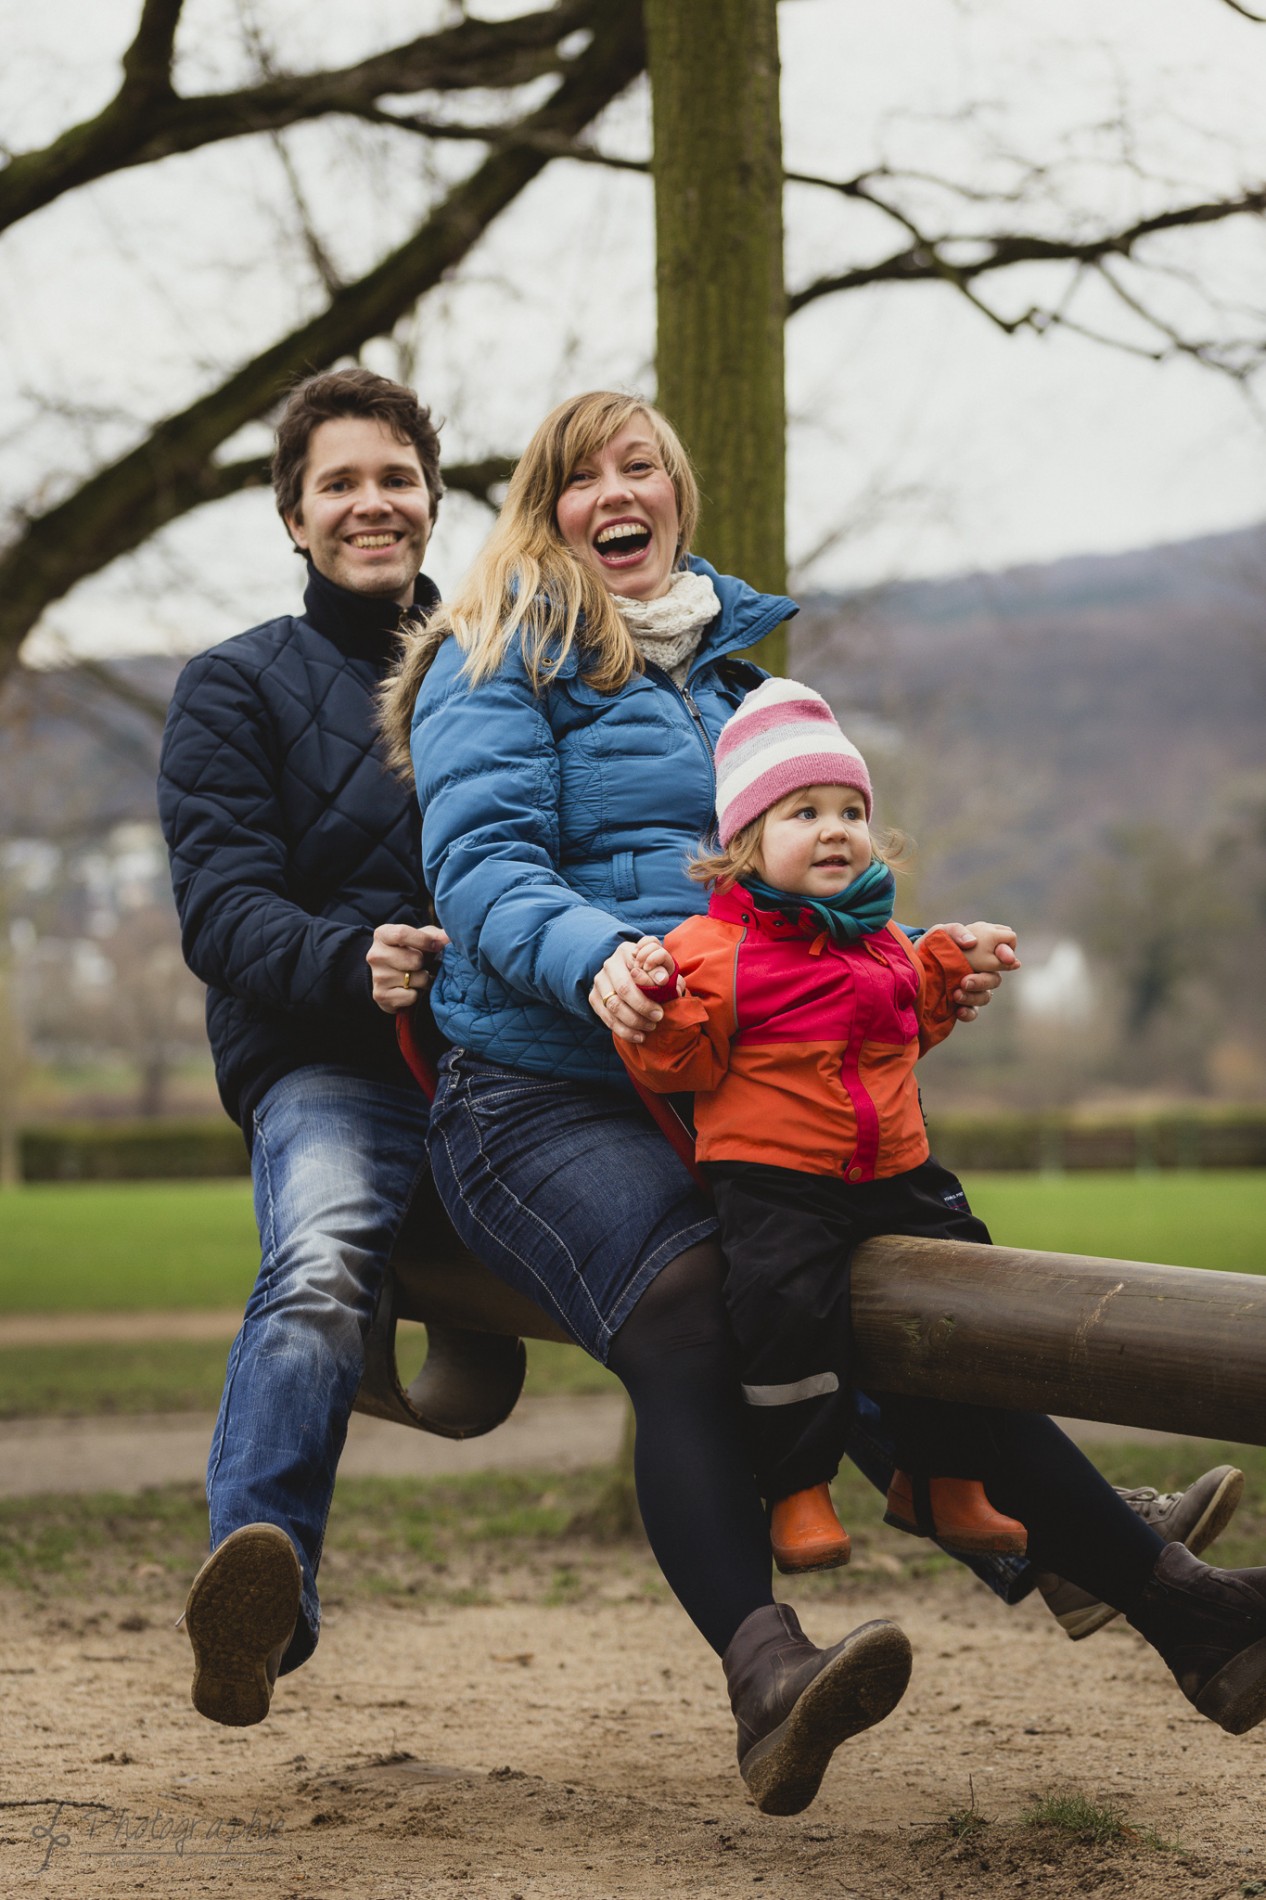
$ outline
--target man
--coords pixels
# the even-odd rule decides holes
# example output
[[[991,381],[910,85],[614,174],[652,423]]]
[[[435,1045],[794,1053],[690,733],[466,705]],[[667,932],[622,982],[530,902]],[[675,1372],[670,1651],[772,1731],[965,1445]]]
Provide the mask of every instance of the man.
[[[171,705],[162,751],[158,795],[188,964],[207,986],[207,1018],[221,1098],[249,1144],[263,1261],[229,1364],[206,1479],[213,1553],[191,1589],[185,1620],[195,1653],[194,1704],[205,1717],[235,1726],[265,1717],[276,1678],[313,1652],[320,1622],[316,1575],[338,1461],[363,1368],[363,1342],[391,1250],[425,1161],[426,1104],[397,1051],[392,1017],[430,983],[424,964],[447,940],[425,921],[416,799],[384,770],[375,745],[374,692],[391,662],[402,618],[431,611],[439,595],[420,570],[441,496],[438,435],[413,392],[362,369],[313,377],[292,391],[279,426],[272,472],[278,509],[309,570],[302,615],[272,620],[199,656],[184,669]]]
[[[313,1653],[321,1623],[316,1577],[339,1457],[363,1368],[363,1343],[395,1239],[425,1168],[426,1104],[396,1050],[393,1015],[416,1004],[445,935],[425,921],[416,799],[384,770],[375,741],[374,692],[392,661],[401,620],[431,611],[439,596],[421,569],[441,495],[438,436],[412,390],[358,368],[313,377],[292,391],[280,421],[272,472],[278,509],[309,570],[302,615],[276,618],[197,657],[181,674],[164,734],[158,795],[188,964],[207,986],[207,1018],[221,1098],[249,1142],[262,1256],[260,1272],[230,1358],[206,1476],[213,1553],[192,1583],[184,1617],[194,1652],[193,1705],[211,1721],[245,1727],[267,1716],[275,1681]],[[1130,1496],[1166,1536],[1203,1549],[1233,1512],[1243,1480],[1223,1466],[1179,1497]],[[1038,1580],[1070,1634],[1083,1635],[1115,1613],[1054,1578]],[[849,1454],[885,1490],[892,1450],[863,1415]],[[1035,1582],[1029,1566],[1003,1561],[980,1569],[996,1592],[1016,1601]],[[977,977],[970,1003],[985,1003],[995,978]]]

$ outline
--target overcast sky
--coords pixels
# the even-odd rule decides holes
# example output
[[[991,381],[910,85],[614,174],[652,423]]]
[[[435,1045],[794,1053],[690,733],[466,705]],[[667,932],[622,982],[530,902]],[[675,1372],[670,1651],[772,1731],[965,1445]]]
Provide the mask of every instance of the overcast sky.
[[[1266,432],[1232,383],[1187,361],[1157,366],[1071,335],[1006,338],[948,288],[891,288],[822,300],[789,324],[790,550],[802,586],[844,586],[1147,544],[1237,526],[1266,516]],[[1216,0],[886,0],[788,0],[781,10],[784,136],[788,168],[843,178],[878,160],[1000,192],[1018,182],[1017,158],[1048,166],[1024,210],[958,209],[959,230],[1089,231],[1261,178],[1266,171],[1266,34]],[[0,249],[0,329],[10,370],[0,391],[0,479],[8,505],[46,506],[102,457],[129,446],[145,422],[184,404],[311,309],[310,269],[288,228],[286,184],[273,151],[223,146],[104,182],[16,228]],[[450,456],[515,449],[554,400],[587,385],[653,386],[652,214],[649,184],[626,174],[556,164],[508,213],[451,286],[425,304],[409,336],[419,384],[442,417]],[[52,609],[36,652],[101,651],[133,643],[189,648],[292,605],[300,573],[264,495],[205,510]],[[287,135],[287,147],[320,231],[343,272],[354,273],[400,237],[434,192],[478,162],[471,146],[422,147],[403,136],[311,127]],[[5,143],[17,149],[42,142],[110,96],[139,0],[62,0],[40,9],[0,0],[6,50],[0,88]],[[446,16],[442,4],[255,0],[252,15],[304,67],[353,58]],[[1175,321],[1207,325],[1206,287],[1241,307],[1224,328],[1264,328],[1266,253],[1261,223],[1172,240],[1166,257],[1187,274],[1155,289]],[[788,284],[898,249],[898,227],[829,193],[796,186],[787,193]],[[243,71],[237,0],[189,0],[178,79],[187,90],[231,83]],[[487,530],[487,513],[455,496],[446,504],[429,569],[451,586]],[[646,154],[648,103],[642,90],[608,114],[598,136],[608,150]],[[1138,344],[1148,334],[1105,294],[1082,285],[1069,309],[1076,320]],[[1050,277],[1030,269],[988,292],[1008,314],[1057,294]],[[950,200],[930,183],[905,200],[930,219],[948,214]],[[394,373],[399,359],[384,345],[368,360]],[[459,109],[481,117],[490,102],[471,98]]]

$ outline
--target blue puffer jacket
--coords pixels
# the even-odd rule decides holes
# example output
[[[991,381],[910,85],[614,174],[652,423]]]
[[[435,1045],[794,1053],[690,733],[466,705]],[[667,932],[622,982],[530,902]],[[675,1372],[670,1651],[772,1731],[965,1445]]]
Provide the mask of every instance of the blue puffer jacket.
[[[541,697],[534,693],[517,645],[495,677],[471,689],[460,670],[464,656],[453,639],[444,640],[419,693],[412,725],[412,756],[423,817],[423,874],[451,943],[432,993],[434,1016],[447,1039],[486,1057],[534,1072],[627,1088],[626,1072],[586,1002],[594,975],[619,942],[664,932],[706,903],[704,892],[685,875],[685,862],[714,822],[713,745],[723,723],[764,673],[750,662],[726,657],[754,643],[798,610],[788,598],[763,595],[692,557],[690,566],[714,580],[722,611],[705,633],[683,693],[654,665],[613,694],[585,685],[575,649]]]

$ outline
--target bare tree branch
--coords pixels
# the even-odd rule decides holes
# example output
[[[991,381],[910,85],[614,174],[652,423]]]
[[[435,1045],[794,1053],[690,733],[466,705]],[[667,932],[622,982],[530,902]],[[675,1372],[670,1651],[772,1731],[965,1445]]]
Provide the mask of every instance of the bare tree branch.
[[[360,114],[383,96],[487,87],[502,89],[571,69],[575,62],[559,52],[560,43],[579,29],[593,30],[606,10],[600,0],[561,0],[539,12],[493,23],[464,18],[456,25],[381,53],[350,67],[312,73],[279,75],[234,92],[181,98],[170,86],[172,44],[181,9],[180,0],[146,0],[136,38],[125,57],[123,81],[114,99],[95,118],[68,129],[46,148],[14,156],[0,174],[0,231],[47,205],[64,193],[106,175],[228,139],[274,130],[328,114]]]
[[[549,159],[527,143],[495,152],[439,204],[408,240],[359,280],[342,288],[319,313],[232,374],[220,386],[178,414],[158,423],[142,443],[82,484],[72,496],[27,524],[0,562],[0,677],[13,664],[21,641],[50,603],[181,514],[224,491],[214,459],[216,449],[246,423],[267,414],[287,381],[359,350],[368,339],[383,334],[467,254],[495,218],[543,170]],[[528,133],[571,140],[640,73],[645,60],[638,0],[605,0],[592,40],[549,100],[525,122]]]
[[[1020,234],[979,236],[955,233],[937,237],[924,236],[904,213],[882,199],[864,184],[852,194],[867,199],[901,224],[916,240],[909,246],[876,263],[821,277],[788,296],[788,311],[792,314],[824,296],[875,284],[941,281],[955,287],[1003,329],[1040,328],[1057,320],[1053,312],[1030,311],[1015,319],[1002,318],[985,306],[973,288],[978,279],[1021,264],[1066,262],[1093,267],[1110,258],[1130,258],[1147,239],[1164,233],[1266,212],[1266,185],[1245,191],[1239,198],[1182,205],[1089,240],[1055,239]],[[957,251],[975,247],[980,255],[968,260],[957,259],[947,254],[948,246]]]
[[[650,175],[650,162],[604,153],[590,146],[556,136],[529,132],[524,122],[476,124],[436,119],[420,115],[394,112],[371,104],[355,112],[354,116],[368,123],[405,131],[432,140],[482,143],[490,147],[525,145],[552,158],[563,159],[644,175]]]
[[[1252,23],[1266,25],[1266,16],[1254,12],[1236,0],[1223,0],[1223,4]]]
[[[122,61],[124,80],[123,89],[135,99],[139,95],[150,97],[171,93],[171,75],[175,37],[183,8],[183,0],[145,0],[136,34]]]

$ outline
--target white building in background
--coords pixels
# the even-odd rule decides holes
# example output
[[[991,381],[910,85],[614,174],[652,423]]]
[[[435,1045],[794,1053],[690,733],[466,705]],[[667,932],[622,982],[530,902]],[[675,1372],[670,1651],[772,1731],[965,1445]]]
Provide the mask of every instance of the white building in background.
[[[1020,947],[1023,969],[1013,989],[1014,1005],[1021,1016],[1037,1024],[1047,1024],[1063,1019],[1087,1017],[1097,1000],[1097,990],[1090,963],[1081,946],[1075,939],[1060,939],[1044,945],[1039,941],[1036,952],[1022,942]]]

